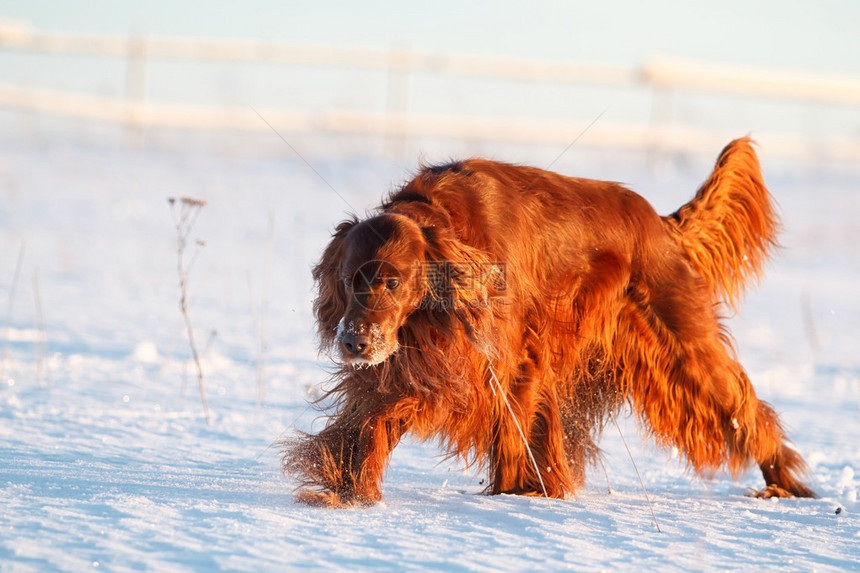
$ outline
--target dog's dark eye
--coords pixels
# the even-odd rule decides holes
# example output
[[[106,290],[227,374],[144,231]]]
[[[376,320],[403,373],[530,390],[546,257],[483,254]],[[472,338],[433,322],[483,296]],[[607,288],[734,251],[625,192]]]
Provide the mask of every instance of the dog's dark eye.
[[[344,286],[347,290],[352,290],[353,287],[351,279],[347,277],[342,278]]]
[[[397,279],[391,278],[386,281],[385,285],[388,290],[393,290],[397,289],[400,285],[400,281]]]

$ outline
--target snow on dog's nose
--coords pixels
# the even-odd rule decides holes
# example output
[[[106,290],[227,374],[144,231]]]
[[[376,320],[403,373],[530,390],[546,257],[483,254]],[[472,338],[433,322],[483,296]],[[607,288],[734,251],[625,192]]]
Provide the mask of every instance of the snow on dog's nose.
[[[341,341],[343,348],[349,353],[360,358],[367,352],[370,347],[370,337],[366,335],[350,331],[343,334]]]
[[[338,327],[338,338],[341,356],[344,362],[350,364],[370,366],[381,363],[393,353],[399,349],[399,342],[387,340],[380,325],[375,323],[369,325],[356,323],[351,321],[347,324],[341,322]]]

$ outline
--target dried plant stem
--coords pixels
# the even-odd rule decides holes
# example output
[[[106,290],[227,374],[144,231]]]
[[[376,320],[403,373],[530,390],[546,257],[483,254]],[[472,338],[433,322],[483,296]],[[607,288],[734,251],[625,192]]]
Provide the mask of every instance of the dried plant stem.
[[[47,342],[47,331],[45,323],[38,277],[38,267],[35,268],[33,279],[33,292],[35,308],[35,316],[34,320],[36,329],[35,345],[35,349],[37,361],[37,374],[39,387],[45,387],[44,364],[43,359]]]
[[[611,485],[606,467],[601,456],[598,454],[596,457],[601,467],[605,477],[607,485],[607,494],[610,495],[612,494],[612,490]]]
[[[26,242],[22,242],[13,277],[9,293],[9,297],[7,307],[6,319],[3,333],[2,354],[2,358],[0,358],[0,379],[4,378],[8,354],[8,341],[10,330],[11,316],[13,307],[14,297],[21,268],[24,255],[25,246]]]
[[[182,291],[180,303],[182,313],[186,326],[193,359],[196,368],[199,390],[202,404],[207,425],[211,424],[210,414],[206,397],[202,367],[200,361],[195,342],[193,329],[188,311],[186,300],[185,281],[181,279],[181,287]]]
[[[658,532],[662,533],[661,529],[657,520],[656,516],[643,480],[627,443],[616,420],[614,415],[610,415],[611,418],[617,430],[630,459],[640,483],[648,506],[652,515],[653,520]]]
[[[206,397],[203,372],[194,336],[194,331],[191,321],[188,306],[188,276],[204,243],[199,240],[195,243],[197,247],[192,255],[191,260],[186,264],[184,258],[188,238],[201,208],[205,205],[205,201],[184,197],[179,200],[180,206],[180,215],[177,220],[174,206],[177,200],[173,198],[169,199],[176,226],[178,242],[177,257],[177,268],[179,277],[180,295],[180,308],[185,324],[193,360],[196,368],[200,396],[207,425],[211,425],[211,418]]]
[[[266,352],[268,345],[267,333],[268,317],[269,290],[270,286],[275,224],[274,214],[270,212],[268,222],[267,243],[262,298],[260,312],[260,327],[258,343],[257,384],[258,406],[265,402],[266,394]]]
[[[261,362],[260,349],[261,345],[260,340],[261,337],[257,309],[254,294],[252,278],[250,270],[246,272],[247,278],[251,311],[255,346],[255,357],[257,377],[256,415],[259,415],[262,399],[260,385],[260,380]]]
[[[510,403],[499,381],[491,364],[489,364],[489,371],[491,375],[491,381],[495,383],[495,387],[493,389],[494,393],[497,392],[501,395],[513,422],[522,440],[528,454],[530,460],[540,483],[543,494],[550,508],[552,505],[543,481],[541,473],[528,442]]]
[[[272,255],[274,235],[274,216],[271,212],[269,215],[263,286],[259,310],[256,302],[250,269],[246,272],[247,278],[253,327],[256,376],[256,414],[259,415],[266,396],[266,351],[268,346],[267,335],[269,288],[270,284]]]

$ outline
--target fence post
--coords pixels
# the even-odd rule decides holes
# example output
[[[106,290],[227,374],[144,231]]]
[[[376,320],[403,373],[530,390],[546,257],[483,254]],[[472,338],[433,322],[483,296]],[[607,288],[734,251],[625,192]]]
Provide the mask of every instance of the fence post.
[[[125,99],[126,109],[126,143],[132,145],[140,144],[141,137],[141,119],[137,114],[138,104],[143,103],[146,97],[147,65],[148,51],[149,53],[148,39],[142,35],[130,35],[127,48],[126,85]]]
[[[668,131],[672,123],[674,110],[674,97],[675,93],[672,87],[649,82],[651,89],[651,95],[652,99],[648,130],[648,141],[647,145],[649,158],[653,162],[663,152],[665,141],[665,135]]]
[[[392,45],[390,52],[387,83],[385,141],[388,152],[393,155],[398,155],[404,153],[405,139],[402,121],[408,106],[410,75],[412,71],[411,54],[407,45],[399,49],[396,45]]]

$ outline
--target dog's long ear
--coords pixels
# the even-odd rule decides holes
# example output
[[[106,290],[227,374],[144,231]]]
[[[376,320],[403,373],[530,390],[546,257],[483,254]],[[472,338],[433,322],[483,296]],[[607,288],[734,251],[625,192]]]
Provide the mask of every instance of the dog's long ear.
[[[457,239],[449,230],[440,230],[437,226],[423,229],[427,245],[426,261],[423,277],[425,295],[421,305],[431,311],[443,326],[447,321],[449,329],[460,323],[468,337],[486,351],[490,350],[494,306],[502,303],[507,286],[504,263],[491,260],[485,252],[470,246]]]
[[[324,350],[330,348],[334,343],[337,327],[346,310],[348,300],[346,290],[340,275],[346,248],[346,238],[349,232],[358,222],[357,217],[352,218],[341,222],[336,228],[331,241],[324,251],[320,261],[314,268],[312,272],[318,291],[317,297],[313,304],[313,311],[316,317],[320,341],[320,348]]]

